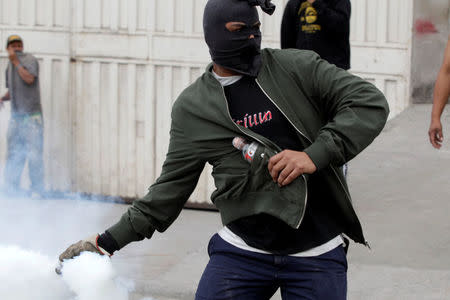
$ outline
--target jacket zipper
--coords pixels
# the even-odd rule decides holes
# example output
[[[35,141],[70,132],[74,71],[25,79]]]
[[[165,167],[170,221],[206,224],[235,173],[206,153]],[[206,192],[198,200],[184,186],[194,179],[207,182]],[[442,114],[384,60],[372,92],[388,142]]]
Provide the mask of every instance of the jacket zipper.
[[[259,138],[252,135],[244,132],[234,121],[232,121],[235,126],[245,135],[247,135],[256,140],[261,144],[266,147],[268,147],[264,142],[259,139]],[[221,86],[222,90],[223,98],[224,98],[227,109],[227,112],[230,119],[232,120],[231,114],[229,110],[228,104],[223,86]],[[275,150],[276,154],[277,153],[279,152]]]
[[[304,208],[300,219],[296,226],[297,230],[300,226],[305,214],[308,195],[308,190],[306,177],[303,174],[302,177],[304,179],[305,185],[305,206]],[[245,135],[247,135],[258,141],[261,144],[266,147],[268,147],[267,145],[258,138],[250,134],[246,133],[233,121],[232,121],[235,126]],[[228,104],[223,86],[221,85],[223,97],[224,100],[227,108],[227,112],[230,119],[232,120],[231,114],[229,110]],[[293,127],[303,135],[295,126]],[[266,93],[266,95],[273,103],[273,100],[268,97]],[[275,150],[275,154],[279,152]],[[263,89],[260,86],[261,90]],[[263,92],[265,93],[264,89]]]
[[[261,90],[265,95],[277,108],[284,116],[288,121],[295,129],[298,132],[312,144],[312,142],[304,133],[299,130],[287,116],[273,100],[266,92],[262,87],[257,79],[254,79]],[[302,174],[302,176],[305,182],[305,186],[306,190],[305,193],[305,206],[302,213],[301,217],[296,227],[298,229],[300,226],[305,214],[307,202],[308,200],[308,192],[307,181],[306,177]]]
[[[285,117],[296,130],[307,140],[312,144],[312,141],[296,127],[293,123],[279,107],[266,92],[262,87],[258,80],[256,78],[255,80],[256,82],[259,87],[263,92],[269,99],[278,109]],[[343,188],[349,200],[350,199],[351,199],[347,192],[346,191],[342,182],[341,181],[334,168],[332,168],[340,184]],[[366,239],[364,242],[365,246],[371,249],[371,248],[368,241]],[[299,227],[304,215],[305,210],[304,210],[302,218],[299,223],[297,228]],[[306,207],[307,195],[306,193],[305,205]],[[305,184],[306,182],[306,178],[302,175],[305,179]],[[353,205],[350,201],[350,203],[353,208]]]
[[[331,167],[331,168],[335,174],[338,180],[342,187],[344,186],[337,173],[337,172],[334,167]],[[369,243],[365,238],[364,240],[364,244],[367,248],[371,250],[371,248]],[[345,188],[343,189],[346,194],[349,200],[350,199],[351,199],[350,195],[347,192]],[[353,208],[353,205],[351,201],[350,200],[350,204]]]
[[[305,214],[308,195],[308,190],[306,177],[302,174],[302,178],[304,179],[305,185],[305,205],[300,219],[296,226],[297,230],[300,226]],[[266,144],[256,137],[250,134],[245,133],[235,122],[233,122],[238,129],[245,135],[247,135],[258,141],[261,144],[266,147],[268,147]],[[228,115],[232,121],[232,118],[229,110],[228,103],[226,99],[226,97],[223,86],[222,87],[222,91],[227,109]],[[275,151],[276,154],[279,151]],[[297,131],[301,132],[296,128]],[[269,96],[269,99],[273,102],[270,98]],[[261,90],[263,89],[260,86]],[[263,91],[265,94],[264,90]],[[267,94],[266,95],[268,98]]]
[[[312,144],[312,142],[304,133],[299,130],[287,116],[280,108],[272,99],[266,92],[262,87],[257,79],[255,79],[256,82],[259,87],[270,101],[275,105],[278,109],[285,117],[289,122],[297,131],[299,133],[307,140]]]
[[[296,127],[293,123],[287,116],[271,98],[265,91],[260,84],[256,78],[256,83],[257,83],[259,87],[263,92],[272,102],[285,117],[296,130],[307,140],[312,144],[312,141]],[[341,181],[339,177],[336,173],[336,171],[333,167],[332,169],[338,179],[339,182],[342,187],[344,187]],[[364,243],[370,250],[370,246],[367,240],[366,241],[365,239]],[[344,190],[349,200],[350,199],[351,199],[347,192],[344,188]],[[305,200],[305,206],[306,204],[306,198]],[[305,182],[306,184],[306,180],[305,178]],[[353,206],[351,203],[350,204]]]

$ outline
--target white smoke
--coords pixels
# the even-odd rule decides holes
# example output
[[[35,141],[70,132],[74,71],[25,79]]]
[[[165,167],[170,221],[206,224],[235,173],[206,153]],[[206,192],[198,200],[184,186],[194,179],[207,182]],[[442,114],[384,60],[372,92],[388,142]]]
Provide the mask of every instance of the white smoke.
[[[55,262],[41,254],[29,251],[23,250],[15,246],[0,247],[0,299],[7,300],[28,300],[32,299],[41,300],[60,300],[73,299],[73,295],[61,277],[54,272]]]
[[[130,283],[119,279],[108,257],[86,252],[75,258],[64,262],[61,276],[55,273],[56,260],[52,260],[47,256],[34,252],[24,250],[16,246],[0,247],[0,299],[5,300],[92,300],[129,300],[129,293],[133,287]]]
[[[78,296],[77,300],[89,300],[93,299],[102,300],[128,300],[128,292],[127,287],[121,285],[114,270],[109,257],[100,255],[95,253],[85,252],[75,259],[68,260],[63,263],[62,274],[63,279],[74,293]]]
[[[59,262],[58,257],[70,244],[102,230],[114,221],[111,215],[120,215],[122,208],[110,203],[94,201],[84,201],[82,197],[69,199],[43,199],[35,200],[24,198],[11,198],[0,193],[0,300],[121,300],[127,300],[134,296],[134,280],[124,278],[114,269],[114,258],[110,258],[91,253],[85,253],[71,260],[66,260],[63,264],[62,275],[57,275],[55,269]]]

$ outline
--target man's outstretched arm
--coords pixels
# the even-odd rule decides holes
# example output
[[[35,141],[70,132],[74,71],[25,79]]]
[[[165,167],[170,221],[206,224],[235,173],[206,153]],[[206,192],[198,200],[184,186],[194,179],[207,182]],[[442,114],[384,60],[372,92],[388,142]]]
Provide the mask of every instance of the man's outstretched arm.
[[[61,261],[78,256],[81,252],[88,251],[111,255],[131,242],[139,241],[145,238],[151,238],[155,230],[161,232],[165,231],[174,221],[178,216],[189,197],[197,185],[198,180],[206,162],[196,151],[196,149],[189,140],[188,134],[184,133],[182,118],[184,112],[177,109],[178,105],[174,105],[172,112],[172,123],[169,147],[161,174],[154,184],[150,187],[147,195],[140,199],[135,200],[117,223],[109,228],[101,235],[97,234],[70,246],[60,257]]]
[[[442,113],[450,95],[450,35],[445,52],[444,60],[440,69],[435,85],[433,99],[433,104],[431,116],[431,120],[430,127],[428,133],[430,142],[436,149],[440,148],[443,141],[443,134],[442,130],[441,117]]]

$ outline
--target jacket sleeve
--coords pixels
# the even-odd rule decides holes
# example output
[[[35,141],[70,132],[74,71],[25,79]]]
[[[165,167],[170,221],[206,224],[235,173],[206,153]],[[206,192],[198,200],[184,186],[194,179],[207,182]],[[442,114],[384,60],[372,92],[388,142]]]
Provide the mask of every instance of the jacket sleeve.
[[[317,10],[318,17],[321,21],[321,23],[325,30],[331,32],[339,34],[344,34],[346,37],[349,33],[350,23],[351,5],[349,0],[337,0],[334,5],[330,5],[330,4],[323,0],[317,0],[313,3],[313,7]]]
[[[281,29],[281,49],[292,48],[296,48],[296,41],[298,33],[298,24],[296,20],[298,16],[297,13],[297,6],[298,0],[290,0],[287,4],[285,8],[282,20]]]
[[[174,106],[172,113],[172,119],[169,148],[162,169],[161,175],[149,189],[147,195],[140,199],[134,201],[132,205],[116,224],[111,227],[107,230],[118,243],[119,249],[131,242],[140,240],[151,237],[155,230],[162,232],[168,228],[178,216],[186,202],[195,188],[205,163],[197,154],[183,131],[181,115]]]
[[[353,158],[371,143],[384,127],[389,113],[389,109],[387,101],[383,94],[372,84],[358,77],[327,62],[311,51],[297,51],[293,54],[297,61],[292,64],[296,69],[294,74],[295,78],[307,93],[313,106],[315,106],[322,120],[323,125],[313,138],[313,143],[304,150],[310,157],[318,169],[326,168],[329,164],[340,166]]]

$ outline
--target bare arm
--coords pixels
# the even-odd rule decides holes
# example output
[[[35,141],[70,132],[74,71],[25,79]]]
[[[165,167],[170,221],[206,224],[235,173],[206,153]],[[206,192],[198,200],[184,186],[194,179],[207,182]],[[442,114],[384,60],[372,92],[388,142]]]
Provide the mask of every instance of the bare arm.
[[[0,103],[2,101],[6,101],[10,100],[10,95],[9,91],[7,91],[4,96],[0,99]]]
[[[4,105],[3,106],[3,101],[11,100],[10,99],[10,95],[9,90],[4,96],[0,98],[0,110],[2,110]]]
[[[18,68],[18,73],[21,78],[28,84],[30,85],[33,84],[34,80],[35,80],[35,76],[34,76],[27,71],[23,66],[19,65]]]
[[[8,49],[9,57],[10,60],[13,65],[17,68],[19,76],[28,84],[30,85],[34,82],[35,78],[35,76],[33,75],[21,65],[19,60],[16,54],[12,49]]]
[[[440,120],[442,113],[450,95],[450,36],[449,38],[445,52],[444,59],[436,80],[434,91],[433,100],[433,104],[431,116],[431,122],[429,130],[429,136],[430,142],[435,148],[439,149],[443,141],[442,125]]]

